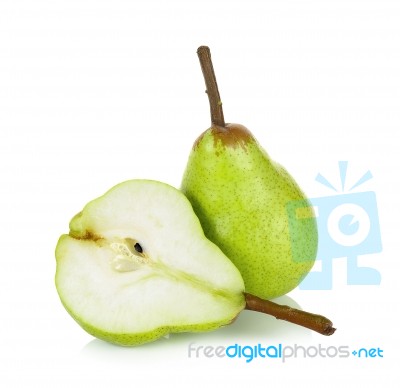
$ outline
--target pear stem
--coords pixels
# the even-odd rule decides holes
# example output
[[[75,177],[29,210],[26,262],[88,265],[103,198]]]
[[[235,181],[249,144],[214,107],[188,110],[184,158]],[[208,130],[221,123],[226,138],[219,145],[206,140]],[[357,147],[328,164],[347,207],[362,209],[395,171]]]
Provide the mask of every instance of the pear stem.
[[[277,319],[284,320],[310,329],[327,336],[332,335],[336,330],[330,320],[323,316],[310,313],[287,306],[278,304],[267,300],[262,299],[250,294],[245,293],[246,305],[246,309],[263,313],[274,316]]]
[[[225,127],[225,124],[222,106],[216,78],[211,58],[211,53],[209,47],[205,46],[200,46],[197,51],[206,85],[206,92],[208,96],[210,105],[211,120],[212,124],[218,126]]]

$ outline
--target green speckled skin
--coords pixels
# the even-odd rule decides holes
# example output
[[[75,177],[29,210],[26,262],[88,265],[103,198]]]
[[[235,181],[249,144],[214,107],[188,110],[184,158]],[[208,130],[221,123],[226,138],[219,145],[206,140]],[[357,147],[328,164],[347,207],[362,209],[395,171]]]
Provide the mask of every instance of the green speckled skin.
[[[314,213],[301,189],[283,167],[272,161],[250,133],[244,127],[236,125],[235,133],[230,138],[229,129],[221,136],[221,128],[210,128],[197,140],[191,153],[183,179],[181,189],[191,202],[207,237],[221,248],[224,253],[232,260],[242,274],[247,292],[265,299],[270,299],[286,294],[298,285],[313,266],[317,252],[318,238]],[[308,222],[290,223],[290,232],[287,207],[293,201],[302,201],[310,216]]]

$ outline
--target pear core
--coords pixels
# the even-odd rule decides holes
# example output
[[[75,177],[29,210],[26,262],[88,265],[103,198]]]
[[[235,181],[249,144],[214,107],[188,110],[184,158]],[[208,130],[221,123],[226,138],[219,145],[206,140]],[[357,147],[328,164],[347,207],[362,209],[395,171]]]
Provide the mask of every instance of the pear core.
[[[139,252],[133,248],[137,244],[131,239],[127,238],[122,242],[112,242],[110,245],[111,249],[117,254],[114,258],[110,260],[110,264],[113,269],[118,272],[127,272],[134,271],[140,268],[141,266],[150,264],[149,258],[145,256],[142,252]]]

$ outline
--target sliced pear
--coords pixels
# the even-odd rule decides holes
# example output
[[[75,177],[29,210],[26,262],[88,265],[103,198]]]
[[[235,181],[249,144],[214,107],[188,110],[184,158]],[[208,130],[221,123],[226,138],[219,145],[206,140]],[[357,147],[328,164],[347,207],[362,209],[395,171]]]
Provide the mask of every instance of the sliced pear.
[[[155,340],[169,333],[190,331],[195,332],[212,330],[232,322],[245,306],[244,285],[239,271],[217,246],[207,240],[189,202],[182,193],[167,184],[145,180],[132,180],[117,185],[101,197],[87,204],[82,211],[71,220],[69,234],[60,237],[56,250],[57,269],[56,274],[56,286],[63,304],[72,317],[89,333],[104,340],[121,345],[132,346]]]

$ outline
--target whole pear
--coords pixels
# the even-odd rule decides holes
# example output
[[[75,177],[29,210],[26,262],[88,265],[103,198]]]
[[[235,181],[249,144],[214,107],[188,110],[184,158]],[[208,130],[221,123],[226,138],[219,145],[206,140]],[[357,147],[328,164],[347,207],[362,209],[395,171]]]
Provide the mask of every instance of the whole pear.
[[[194,143],[183,178],[181,189],[190,201],[203,227],[206,237],[215,243],[232,261],[239,270],[244,280],[246,292],[256,295],[264,299],[271,299],[285,294],[297,287],[312,267],[316,257],[318,242],[317,228],[314,211],[309,201],[292,176],[281,166],[272,160],[248,129],[238,124],[225,124],[220,98],[208,47],[201,46],[198,51],[210,102],[212,125]]]

